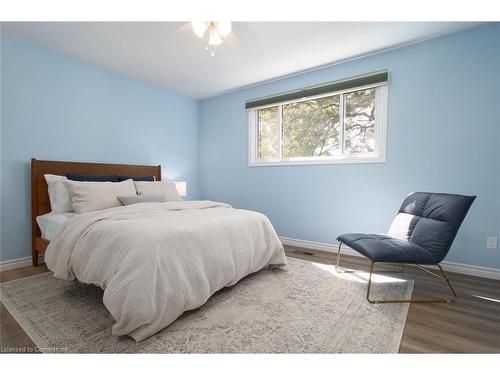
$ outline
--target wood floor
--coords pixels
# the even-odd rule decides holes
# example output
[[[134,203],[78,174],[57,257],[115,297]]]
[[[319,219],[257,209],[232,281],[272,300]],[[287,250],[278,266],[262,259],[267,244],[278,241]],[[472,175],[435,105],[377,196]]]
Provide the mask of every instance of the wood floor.
[[[455,303],[410,304],[408,315],[399,351],[401,353],[500,353],[500,281],[480,278],[458,274],[447,273],[460,298]],[[2,304],[0,308],[0,346],[2,352],[11,351],[14,347],[22,351],[36,352],[36,346]],[[404,278],[415,281],[413,297],[437,297],[450,294],[446,284],[441,280],[413,267],[407,267],[406,272],[395,274],[399,278]],[[332,264],[336,259],[334,254],[326,252],[287,247],[286,251],[288,256],[299,258],[316,262]],[[48,271],[43,264],[37,268],[25,267],[0,273],[0,281],[3,282]],[[367,271],[368,263],[364,258],[342,256],[342,266]]]

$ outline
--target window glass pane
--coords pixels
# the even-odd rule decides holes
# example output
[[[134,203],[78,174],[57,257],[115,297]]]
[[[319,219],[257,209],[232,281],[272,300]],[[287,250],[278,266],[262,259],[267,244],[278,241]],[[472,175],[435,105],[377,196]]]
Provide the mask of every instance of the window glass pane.
[[[325,156],[340,156],[340,151],[339,139],[340,121],[339,112],[340,96],[332,96],[323,98],[304,101],[283,105],[283,157],[302,157]]]
[[[348,154],[359,153],[371,153],[375,151],[375,88],[372,89],[362,90],[344,94],[345,105],[344,124],[344,152]]]
[[[276,158],[280,157],[280,151],[278,114],[278,107],[270,107],[258,111],[258,135],[259,139],[258,148],[258,152],[259,158]]]

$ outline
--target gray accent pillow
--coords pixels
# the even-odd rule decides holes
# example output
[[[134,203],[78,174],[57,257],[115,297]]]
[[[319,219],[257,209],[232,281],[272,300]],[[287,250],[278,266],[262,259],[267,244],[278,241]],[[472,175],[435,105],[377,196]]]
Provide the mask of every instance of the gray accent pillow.
[[[123,196],[119,196],[117,197],[120,202],[125,206],[139,203],[150,202],[165,202],[166,200],[164,196],[162,195],[155,195],[152,194],[148,195],[143,195]]]
[[[152,194],[157,195],[161,194],[165,197],[166,201],[183,201],[176,189],[175,184],[171,182],[161,181],[150,182],[146,181],[134,181],[135,187],[138,195],[148,195]]]

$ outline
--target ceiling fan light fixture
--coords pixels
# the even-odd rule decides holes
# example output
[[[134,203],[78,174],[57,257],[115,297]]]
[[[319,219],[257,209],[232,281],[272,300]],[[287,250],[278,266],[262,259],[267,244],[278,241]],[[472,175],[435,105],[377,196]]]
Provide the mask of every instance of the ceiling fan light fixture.
[[[207,21],[203,22],[197,21],[192,21],[191,24],[193,31],[195,35],[203,39],[208,32],[208,39],[207,44],[204,48],[209,52],[211,57],[215,57],[214,47],[223,43],[225,41],[222,39],[229,35],[231,32],[232,25],[230,21]]]

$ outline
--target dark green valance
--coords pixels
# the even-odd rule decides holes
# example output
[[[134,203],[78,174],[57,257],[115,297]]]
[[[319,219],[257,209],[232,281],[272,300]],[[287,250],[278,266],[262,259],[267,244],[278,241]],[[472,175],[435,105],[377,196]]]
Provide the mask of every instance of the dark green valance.
[[[350,78],[316,86],[304,88],[276,95],[268,97],[247,101],[245,105],[245,110],[267,106],[284,102],[302,99],[315,96],[359,87],[386,83],[388,80],[388,71],[380,71],[364,75]]]

